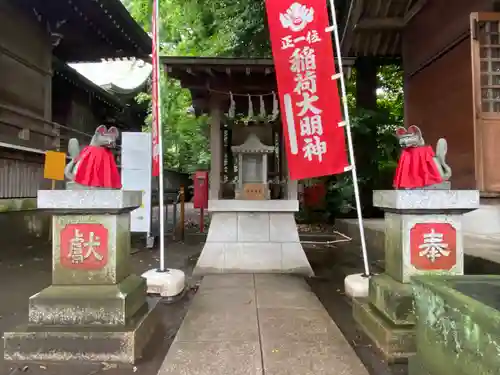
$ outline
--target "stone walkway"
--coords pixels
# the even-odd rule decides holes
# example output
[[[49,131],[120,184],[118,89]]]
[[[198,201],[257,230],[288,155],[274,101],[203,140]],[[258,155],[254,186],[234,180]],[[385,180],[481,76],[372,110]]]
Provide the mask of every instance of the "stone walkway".
[[[366,369],[320,302],[304,280],[297,277],[281,275],[226,275],[211,275],[204,278],[172,345],[157,375],[324,375],[368,375]]]

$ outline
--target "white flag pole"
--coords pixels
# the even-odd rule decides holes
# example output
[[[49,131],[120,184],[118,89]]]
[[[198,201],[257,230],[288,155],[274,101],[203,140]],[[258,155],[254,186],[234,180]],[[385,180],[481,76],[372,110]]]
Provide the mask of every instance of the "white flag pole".
[[[155,59],[156,63],[155,70],[156,78],[155,82],[157,95],[156,100],[157,109],[156,107],[158,137],[159,181],[160,230],[160,272],[166,272],[165,257],[165,211],[166,209],[164,203],[164,179],[163,156],[163,135],[161,109],[161,96],[160,71],[159,50],[160,46],[159,39],[159,0],[154,0],[155,12],[155,28],[154,32],[155,54],[156,54]]]
[[[333,25],[326,30],[329,31],[333,31],[336,51],[336,55],[339,67],[339,77],[341,88],[344,117],[347,139],[348,149],[351,167],[354,190],[355,201],[358,220],[364,267],[364,276],[371,276],[369,265],[363,222],[357,173],[352,138],[349,112],[348,107],[347,95],[342,62],[341,50],[334,0],[329,0],[331,16]]]

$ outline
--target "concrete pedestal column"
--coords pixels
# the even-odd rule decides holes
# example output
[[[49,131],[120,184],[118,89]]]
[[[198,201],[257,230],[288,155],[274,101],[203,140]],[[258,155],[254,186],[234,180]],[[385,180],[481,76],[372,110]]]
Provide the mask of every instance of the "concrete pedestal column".
[[[464,249],[463,245],[462,218],[463,214],[476,209],[479,205],[479,192],[471,190],[390,190],[374,192],[374,206],[385,210],[385,274],[373,276],[370,280],[369,295],[368,301],[354,300],[353,313],[356,321],[382,352],[386,360],[391,361],[406,359],[415,353],[415,318],[413,294],[410,279],[413,275],[433,273],[463,274]]]
[[[29,323],[4,334],[5,358],[12,360],[69,360],[112,361],[132,363],[142,356],[142,351],[156,327],[157,318],[154,313],[155,302],[149,304],[146,298],[146,280],[131,273],[130,260],[130,212],[141,205],[141,192],[110,190],[54,190],[38,192],[38,208],[49,210],[53,213],[53,262],[52,285],[29,298]]]

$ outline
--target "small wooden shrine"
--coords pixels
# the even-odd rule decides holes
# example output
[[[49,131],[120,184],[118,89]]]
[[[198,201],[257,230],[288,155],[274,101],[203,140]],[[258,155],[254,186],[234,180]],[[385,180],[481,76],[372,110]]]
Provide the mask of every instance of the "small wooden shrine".
[[[299,210],[298,193],[298,182],[289,180],[277,96],[277,88],[273,61],[269,59],[211,58],[193,58],[170,57],[162,59],[168,75],[180,80],[182,86],[191,90],[194,111],[198,114],[206,113],[210,115],[210,140],[211,158],[209,202],[208,209],[213,214],[206,242],[195,270],[196,274],[219,272],[279,272],[309,275],[313,273],[300,242],[294,215]]]

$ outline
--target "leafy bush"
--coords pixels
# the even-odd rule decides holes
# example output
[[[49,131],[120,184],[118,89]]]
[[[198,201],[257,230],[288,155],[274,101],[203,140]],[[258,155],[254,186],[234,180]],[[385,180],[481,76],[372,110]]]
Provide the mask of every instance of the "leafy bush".
[[[351,118],[351,125],[361,202],[363,215],[369,217],[379,216],[380,212],[372,206],[372,191],[378,189],[391,189],[394,172],[397,164],[398,146],[394,133],[396,127],[401,125],[401,119],[395,116],[386,110],[373,111],[357,110]],[[330,176],[326,180],[327,185],[326,210],[330,219],[341,217],[356,217],[354,194],[354,188],[351,173],[345,173],[340,175]]]

